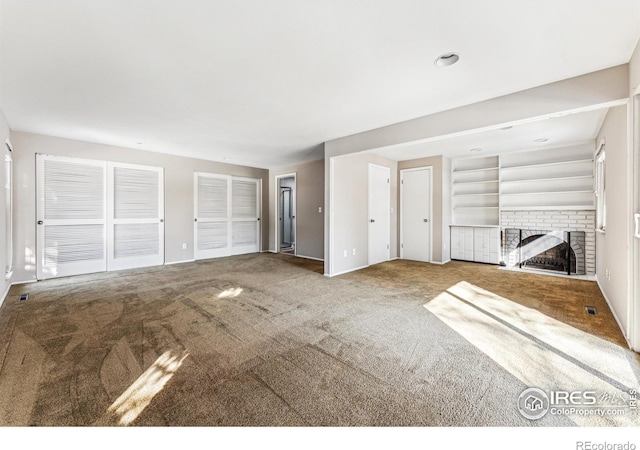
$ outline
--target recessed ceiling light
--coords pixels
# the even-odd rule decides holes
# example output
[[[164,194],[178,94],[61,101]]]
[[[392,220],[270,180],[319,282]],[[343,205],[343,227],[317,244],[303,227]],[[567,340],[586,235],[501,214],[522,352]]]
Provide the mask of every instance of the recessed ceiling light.
[[[535,139],[534,142],[539,143],[547,142],[548,140],[548,138],[537,138],[539,139]]]
[[[135,144],[139,145],[143,145],[143,142],[138,142]]]
[[[439,56],[434,62],[435,65],[439,67],[443,67],[452,65],[459,61],[459,55],[455,53],[446,53],[444,54]]]
[[[223,157],[224,162],[225,161],[228,161],[229,159],[229,157]]]
[[[468,151],[473,152],[481,152],[482,150],[482,148],[472,148]]]

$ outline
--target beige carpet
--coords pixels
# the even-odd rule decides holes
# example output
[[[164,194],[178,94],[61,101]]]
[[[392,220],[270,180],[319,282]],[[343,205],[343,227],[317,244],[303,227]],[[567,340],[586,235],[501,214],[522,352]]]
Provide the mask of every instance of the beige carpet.
[[[169,426],[471,426],[620,425],[638,424],[636,415],[625,415],[624,421],[549,416],[531,422],[520,415],[515,404],[520,393],[538,379],[544,388],[621,390],[638,384],[638,358],[621,345],[622,339],[592,283],[501,271],[493,266],[454,262],[444,267],[396,260],[338,278],[323,277],[321,264],[285,255],[259,254],[144,269],[70,277],[13,287],[0,312],[0,425],[73,426],[108,425]],[[598,301],[600,316],[579,318],[577,310]],[[28,292],[30,299],[20,302],[17,295]],[[562,298],[571,305],[552,308]]]

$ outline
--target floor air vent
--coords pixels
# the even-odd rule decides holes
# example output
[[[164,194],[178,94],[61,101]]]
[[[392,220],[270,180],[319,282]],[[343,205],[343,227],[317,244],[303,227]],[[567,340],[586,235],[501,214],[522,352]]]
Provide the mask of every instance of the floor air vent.
[[[597,310],[595,307],[591,306],[586,306],[585,309],[586,313],[590,315],[597,315]]]
[[[18,300],[20,301],[24,301],[28,300],[29,296],[29,294],[21,294],[18,296]]]

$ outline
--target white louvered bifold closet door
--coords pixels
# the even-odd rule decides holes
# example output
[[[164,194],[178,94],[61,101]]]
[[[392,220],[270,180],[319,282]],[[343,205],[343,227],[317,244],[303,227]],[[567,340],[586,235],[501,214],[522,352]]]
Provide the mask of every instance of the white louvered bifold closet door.
[[[37,278],[42,279],[103,271],[106,271],[106,205],[107,174],[105,162],[43,155],[36,156],[37,197],[37,259],[36,264]]]
[[[109,188],[108,193],[108,269],[116,270],[164,264],[164,209],[163,168],[115,163],[108,163]]]
[[[258,252],[260,240],[259,237],[260,229],[259,208],[260,204],[259,199],[259,193],[260,181],[256,179],[232,177],[232,255]]]
[[[195,173],[194,184],[195,197],[194,246],[194,256],[197,260],[231,255],[231,188],[231,177],[223,175],[218,175],[203,173]]]

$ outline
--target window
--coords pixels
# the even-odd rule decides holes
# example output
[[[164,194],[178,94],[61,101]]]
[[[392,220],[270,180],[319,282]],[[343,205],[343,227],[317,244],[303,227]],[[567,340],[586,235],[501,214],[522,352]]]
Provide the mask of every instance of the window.
[[[600,231],[605,231],[606,225],[606,198],[605,194],[606,190],[606,155],[604,143],[603,142],[600,146],[595,158],[596,166],[596,229]]]
[[[8,281],[12,274],[13,247],[12,236],[13,212],[12,188],[13,186],[12,166],[11,149],[10,143],[6,141],[6,147],[9,152],[4,156],[5,166],[5,205],[6,209],[5,214],[5,244],[6,258],[5,277]]]

